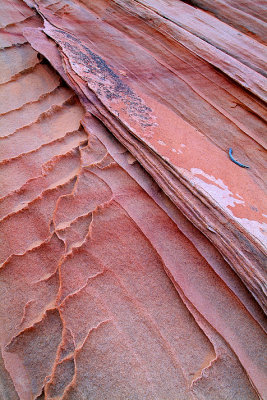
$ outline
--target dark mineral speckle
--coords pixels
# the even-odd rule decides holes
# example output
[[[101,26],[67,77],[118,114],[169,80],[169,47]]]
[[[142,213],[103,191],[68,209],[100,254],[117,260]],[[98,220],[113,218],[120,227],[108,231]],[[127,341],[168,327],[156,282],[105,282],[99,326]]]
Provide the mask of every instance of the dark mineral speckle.
[[[134,91],[126,84],[121,80],[120,76],[116,74],[102,58],[87,47],[78,39],[66,32],[57,29],[56,32],[61,34],[63,37],[60,43],[61,47],[68,50],[72,63],[82,65],[84,70],[84,76],[81,77],[87,80],[89,86],[93,86],[93,90],[100,96],[105,96],[109,101],[116,100],[121,100],[125,103],[128,114],[135,119],[138,119],[142,127],[153,126],[152,116],[149,114],[152,112],[151,108],[147,107],[142,99],[134,93]],[[72,44],[64,39],[68,39],[74,43]]]

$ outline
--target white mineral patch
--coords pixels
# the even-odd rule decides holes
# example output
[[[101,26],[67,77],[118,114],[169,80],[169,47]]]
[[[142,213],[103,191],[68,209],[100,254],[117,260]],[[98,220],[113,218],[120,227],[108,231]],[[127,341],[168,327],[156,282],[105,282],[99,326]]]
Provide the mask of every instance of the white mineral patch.
[[[220,205],[220,207],[233,217],[237,222],[241,225],[256,238],[266,246],[267,246],[267,224],[254,220],[248,220],[250,219],[236,217],[230,207],[234,207],[239,204],[245,204],[245,203],[241,196],[230,191],[228,187],[224,183],[221,179],[217,179],[213,176],[212,176],[197,168],[192,168],[191,173],[193,174],[192,181],[195,184],[205,192]],[[206,182],[201,179],[201,175],[210,181],[211,183]]]
[[[164,141],[160,140],[158,140],[158,143],[161,145],[166,146],[166,143]]]

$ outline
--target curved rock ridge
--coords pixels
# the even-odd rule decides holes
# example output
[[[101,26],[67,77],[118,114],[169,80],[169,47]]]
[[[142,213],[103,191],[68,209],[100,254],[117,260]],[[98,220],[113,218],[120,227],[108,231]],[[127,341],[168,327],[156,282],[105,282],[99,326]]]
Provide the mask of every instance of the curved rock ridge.
[[[207,13],[182,2],[141,0],[80,2],[43,0],[37,1],[3,0],[3,12],[0,16],[0,148],[0,398],[4,400],[154,399],[159,400],[267,399],[266,370],[266,285],[264,229],[263,225],[265,154],[264,120],[266,109],[260,97],[263,67],[260,41],[243,33],[240,37],[233,28]],[[200,55],[189,46],[200,39],[219,57],[211,65],[203,51]],[[227,158],[228,146],[233,148],[235,158],[250,165],[250,170],[243,170]],[[237,61],[247,77],[250,93],[235,82],[243,78],[236,69]],[[248,8],[243,1],[243,11],[255,16],[257,7]],[[183,41],[188,33],[193,40],[186,47]],[[226,53],[233,61],[226,58],[219,68],[216,63],[223,58]],[[211,37],[212,29],[217,29],[217,35]],[[172,37],[171,29],[178,30]]]
[[[55,4],[51,1],[43,0],[34,6],[44,19],[44,33],[57,44],[58,51],[40,31],[25,28],[25,35],[35,48],[43,53],[74,88],[87,110],[101,120],[138,160],[175,204],[214,244],[244,282],[266,312],[266,204],[265,199],[266,143],[264,136],[266,109],[261,101],[262,95],[253,89],[254,85],[266,85],[266,78],[255,65],[263,65],[262,54],[262,44],[201,11],[201,24],[194,28],[194,22],[200,19],[194,8],[180,2],[172,6],[172,2],[132,1],[125,3],[119,1],[90,3],[84,2],[79,4],[64,0]],[[211,60],[184,44],[181,34],[178,38],[160,29],[170,20],[169,14],[173,15],[171,19],[173,29],[180,28],[215,53],[219,51],[222,62],[221,68],[215,63],[228,77],[211,67]],[[252,96],[228,79],[240,74],[234,60],[242,64],[242,70],[247,76],[237,81],[259,97]],[[230,147],[234,148],[235,156],[251,167],[245,170],[234,164],[227,154]],[[216,26],[221,33],[209,40],[211,26]],[[150,13],[154,13],[161,22],[151,23]],[[231,70],[224,68],[229,63]],[[56,50],[61,54],[54,57]],[[230,43],[227,38],[234,36]],[[259,81],[254,74],[261,76]],[[118,17],[123,23],[118,24]],[[251,50],[248,54],[247,45]]]

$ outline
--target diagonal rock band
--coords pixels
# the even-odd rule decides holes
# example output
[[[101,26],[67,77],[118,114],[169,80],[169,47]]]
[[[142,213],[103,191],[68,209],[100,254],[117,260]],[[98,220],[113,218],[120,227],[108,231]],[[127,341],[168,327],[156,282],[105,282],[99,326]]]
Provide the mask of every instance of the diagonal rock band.
[[[267,395],[266,378],[266,212],[265,191],[266,152],[264,86],[266,81],[260,2],[215,2],[164,0],[98,0],[92,1],[2,0],[0,17],[0,259],[0,398],[4,400],[58,399],[69,400],[89,399],[102,400],[166,400],[265,399]]]

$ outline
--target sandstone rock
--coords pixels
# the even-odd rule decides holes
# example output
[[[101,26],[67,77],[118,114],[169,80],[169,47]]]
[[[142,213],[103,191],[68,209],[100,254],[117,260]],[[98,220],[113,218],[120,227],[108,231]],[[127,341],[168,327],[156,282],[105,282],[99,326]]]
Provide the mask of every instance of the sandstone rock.
[[[0,202],[0,395],[2,400],[59,399],[155,399],[159,400],[184,399],[265,399],[267,395],[266,378],[266,210],[265,198],[266,150],[264,93],[265,75],[260,34],[252,38],[245,31],[248,21],[257,17],[260,8],[227,0],[224,13],[218,1],[205,3],[214,15],[180,1],[111,1],[27,0],[28,6],[20,0],[4,0],[3,12],[0,18],[1,117],[0,156],[1,195]],[[230,146],[239,161],[251,167],[243,170],[227,157]],[[241,11],[247,15],[242,30],[239,16]],[[261,32],[260,21],[254,31]],[[202,8],[203,2],[191,1]],[[232,8],[238,10],[229,18]]]

